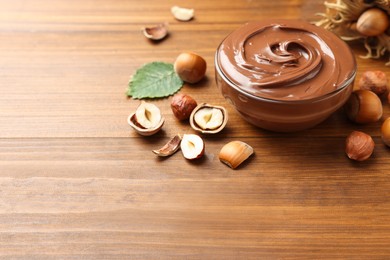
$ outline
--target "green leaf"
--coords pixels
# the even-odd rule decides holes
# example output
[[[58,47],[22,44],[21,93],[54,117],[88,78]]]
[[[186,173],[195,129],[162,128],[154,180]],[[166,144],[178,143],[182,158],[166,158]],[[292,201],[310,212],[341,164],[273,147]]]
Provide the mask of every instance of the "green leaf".
[[[127,95],[133,97],[134,99],[151,98],[157,98],[166,97],[171,95],[175,93],[183,86],[183,82],[180,78],[175,72],[173,64],[161,62],[151,62],[138,69],[131,79],[128,86]]]

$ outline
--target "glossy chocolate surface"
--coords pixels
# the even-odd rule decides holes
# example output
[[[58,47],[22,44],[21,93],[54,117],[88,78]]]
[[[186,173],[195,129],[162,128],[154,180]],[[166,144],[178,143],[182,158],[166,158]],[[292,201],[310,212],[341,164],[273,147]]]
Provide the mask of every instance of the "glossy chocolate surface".
[[[279,132],[289,132],[302,130],[313,127],[323,121],[344,104],[351,94],[356,73],[356,64],[354,56],[346,43],[330,32],[300,20],[267,20],[265,21],[247,23],[226,37],[222,42],[216,52],[215,59],[216,77],[217,85],[223,95],[235,108],[245,120],[261,128]]]
[[[295,20],[266,20],[268,21],[252,22],[246,24],[226,37],[219,47],[217,54],[216,64],[227,79],[250,95],[277,100],[304,100],[319,97],[337,90],[354,74],[356,65],[354,57],[346,43],[331,32],[303,21]]]

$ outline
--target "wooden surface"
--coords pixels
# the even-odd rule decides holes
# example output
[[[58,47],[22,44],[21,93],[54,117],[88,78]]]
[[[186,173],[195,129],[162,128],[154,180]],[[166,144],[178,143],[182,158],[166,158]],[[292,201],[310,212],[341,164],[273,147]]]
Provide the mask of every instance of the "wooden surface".
[[[315,12],[324,11],[321,1],[282,0],[278,1],[252,0],[200,1],[70,0],[0,0],[0,259],[252,259],[390,259],[390,151],[380,140],[380,122],[365,126],[353,125],[340,110],[316,128],[293,134],[276,134],[258,129],[246,123],[220,95],[214,81],[213,55],[217,46],[227,34],[247,21],[272,17],[313,19]],[[130,75],[144,63],[158,60],[172,63],[181,51],[195,51],[205,58],[208,64],[207,79],[196,85],[185,85],[180,92],[190,94],[199,102],[207,102],[227,107],[230,117],[226,130],[217,135],[205,136],[206,150],[205,157],[195,162],[186,161],[180,152],[167,159],[159,159],[150,151],[161,146],[174,134],[194,133],[187,123],[179,123],[173,116],[169,106],[171,98],[152,101],[160,107],[166,119],[163,131],[152,137],[140,137],[126,123],[127,116],[137,108],[139,101],[126,98],[125,91]],[[344,155],[344,139],[353,130],[362,130],[372,135],[376,144],[374,155],[368,162],[353,163]],[[219,162],[218,153],[222,146],[232,140],[242,140],[253,146],[256,154],[235,172]],[[155,45],[143,37],[139,28],[167,21],[170,26],[170,37]],[[361,46],[354,45],[358,64],[358,78],[365,69],[390,70],[383,66],[386,60],[362,60],[357,56],[365,53]],[[196,18],[189,22],[178,22],[170,15],[170,7],[177,4],[195,9]],[[384,118],[390,115],[389,105],[384,103]]]

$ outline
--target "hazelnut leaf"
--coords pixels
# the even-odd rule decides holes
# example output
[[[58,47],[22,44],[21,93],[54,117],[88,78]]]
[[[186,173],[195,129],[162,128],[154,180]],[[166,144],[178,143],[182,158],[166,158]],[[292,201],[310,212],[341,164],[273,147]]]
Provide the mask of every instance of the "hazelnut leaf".
[[[130,80],[127,91],[127,95],[135,99],[150,98],[160,98],[169,96],[175,93],[183,86],[183,82],[180,78],[175,72],[173,64],[161,62],[152,62],[146,64],[137,70]]]

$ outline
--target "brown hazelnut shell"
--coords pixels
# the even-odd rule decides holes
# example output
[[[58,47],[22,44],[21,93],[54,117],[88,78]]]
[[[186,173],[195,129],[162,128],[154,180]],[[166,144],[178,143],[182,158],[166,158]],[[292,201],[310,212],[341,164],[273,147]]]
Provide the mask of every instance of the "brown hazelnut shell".
[[[145,128],[138,124],[136,119],[135,112],[131,114],[130,114],[127,119],[128,124],[139,134],[143,136],[150,136],[155,134],[160,131],[165,121],[164,116],[163,118],[162,116],[160,121],[155,127],[151,128]]]
[[[228,115],[227,111],[224,107],[220,106],[211,105],[206,103],[202,103],[197,106],[192,112],[190,116],[190,124],[191,126],[194,130],[203,134],[215,134],[223,130],[225,127],[228,121]],[[204,129],[199,126],[195,121],[194,119],[195,115],[198,111],[202,109],[203,108],[213,108],[220,109],[222,112],[223,116],[223,120],[221,124],[218,128],[214,129]]]
[[[347,101],[344,107],[347,115],[350,120],[357,123],[362,124],[377,122],[382,117],[383,111],[382,103],[380,99],[374,92],[367,90],[355,90],[351,95]]]

